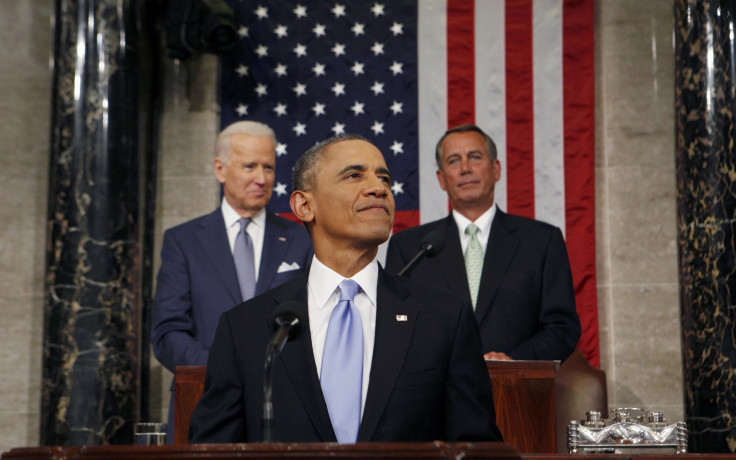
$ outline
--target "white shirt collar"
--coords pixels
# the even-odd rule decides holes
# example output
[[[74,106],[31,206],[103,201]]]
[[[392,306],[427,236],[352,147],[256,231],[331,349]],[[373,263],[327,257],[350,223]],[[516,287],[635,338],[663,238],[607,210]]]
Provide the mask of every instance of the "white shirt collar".
[[[308,285],[313,297],[317,303],[317,308],[322,309],[326,307],[328,301],[337,289],[339,284],[346,278],[339,274],[319,261],[315,254],[313,258],[308,278]],[[374,259],[359,272],[350,278],[359,284],[363,293],[369,298],[375,308],[377,304],[377,289],[378,267],[377,259]]]
[[[222,198],[221,208],[225,222],[226,229],[235,225],[241,218],[239,214],[234,210],[225,197]],[[252,223],[261,228],[265,228],[266,212],[265,208],[261,208],[255,215],[251,217]]]
[[[470,223],[474,223],[480,229],[481,235],[489,235],[492,222],[496,212],[495,202],[492,206],[474,221],[471,221],[467,218],[455,210],[452,211],[453,217],[458,227],[459,233],[464,236],[465,230]]]
[[[487,246],[493,220],[495,216],[497,207],[494,203],[493,205],[473,222],[453,209],[452,215],[457,226],[462,250],[464,255],[470,238],[465,232],[466,229],[472,222],[480,229],[477,238],[482,247],[484,254]]]

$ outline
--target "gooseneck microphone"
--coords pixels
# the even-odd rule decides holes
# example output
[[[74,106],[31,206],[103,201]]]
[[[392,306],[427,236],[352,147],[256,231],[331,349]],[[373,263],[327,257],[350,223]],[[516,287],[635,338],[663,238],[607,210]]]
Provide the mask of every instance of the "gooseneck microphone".
[[[409,276],[410,273],[421,260],[425,257],[431,257],[437,254],[443,249],[445,241],[445,236],[443,230],[434,230],[426,235],[426,236],[422,241],[420,245],[420,249],[416,255],[398,272],[398,276]]]
[[[267,346],[264,367],[263,390],[262,435],[263,443],[273,443],[273,406],[272,401],[273,379],[273,364],[275,359],[281,352],[289,340],[295,340],[302,332],[302,323],[296,311],[304,311],[302,304],[295,301],[288,301],[277,306],[272,316],[272,322],[275,332]]]

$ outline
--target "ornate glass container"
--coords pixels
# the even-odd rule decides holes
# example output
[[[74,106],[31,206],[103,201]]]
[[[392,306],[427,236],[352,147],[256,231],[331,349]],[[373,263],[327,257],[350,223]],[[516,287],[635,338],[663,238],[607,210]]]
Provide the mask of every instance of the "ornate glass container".
[[[625,453],[644,452],[649,453],[662,452],[687,453],[687,428],[685,422],[679,422],[672,424],[667,423],[662,413],[635,408],[619,408],[612,411],[609,419],[601,419],[601,412],[593,411],[586,412],[586,419],[579,421],[572,420],[568,426],[568,445],[569,453],[579,453],[583,454],[598,453]]]

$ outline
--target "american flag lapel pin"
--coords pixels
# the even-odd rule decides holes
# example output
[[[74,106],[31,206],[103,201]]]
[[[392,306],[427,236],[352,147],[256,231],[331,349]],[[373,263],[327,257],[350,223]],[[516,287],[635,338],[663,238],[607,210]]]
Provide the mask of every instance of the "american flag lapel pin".
[[[399,314],[395,317],[397,322],[407,322],[408,320],[408,319],[407,315]]]
[[[278,237],[279,241],[284,242],[286,241],[286,238],[284,237],[279,237],[279,239]]]

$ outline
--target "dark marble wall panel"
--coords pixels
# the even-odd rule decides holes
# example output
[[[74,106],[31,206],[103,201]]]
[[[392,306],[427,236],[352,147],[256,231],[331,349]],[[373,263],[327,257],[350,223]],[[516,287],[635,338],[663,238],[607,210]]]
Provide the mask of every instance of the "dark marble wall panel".
[[[141,298],[145,257],[141,242],[146,220],[143,213],[146,189],[140,178],[146,176],[146,151],[141,146],[139,107],[140,54],[138,1],[113,0],[56,0],[49,193],[41,430],[41,443],[47,445],[68,445],[129,443],[133,441],[133,424],[139,417],[139,354]]]
[[[676,141],[678,204],[678,237],[680,249],[681,296],[686,421],[690,430],[690,452],[736,452],[736,307],[736,173],[736,156],[734,110],[736,104],[734,28],[736,9],[732,1],[676,0],[675,5],[676,109]]]

